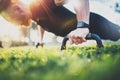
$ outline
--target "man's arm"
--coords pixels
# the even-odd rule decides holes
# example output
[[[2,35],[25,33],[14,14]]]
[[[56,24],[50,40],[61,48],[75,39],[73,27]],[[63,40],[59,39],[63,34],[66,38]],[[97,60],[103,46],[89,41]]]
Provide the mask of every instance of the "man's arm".
[[[87,40],[85,38],[89,32],[88,25],[89,23],[89,0],[73,0],[75,1],[72,0],[73,6],[76,13],[77,20],[78,24],[77,25],[77,29],[74,30],[69,33],[69,37],[70,43],[71,43],[79,44],[84,42]],[[87,26],[85,26],[86,24]]]
[[[82,21],[87,23],[88,25],[89,23],[89,0],[74,0],[73,2],[73,6],[76,13],[77,19],[78,22]]]
[[[69,39],[70,43],[72,43],[79,44],[84,42],[87,40],[85,38],[89,32],[89,29],[86,27],[88,27],[89,21],[89,0],[54,0],[56,5],[59,6],[63,5],[64,4],[69,2],[72,3],[72,7],[73,6],[76,13],[77,23],[78,21],[77,27],[80,27],[74,30],[69,33]],[[86,25],[87,25],[87,26],[83,26]],[[80,28],[81,27],[83,28]]]
[[[45,30],[40,26],[39,25],[40,37],[39,45],[42,46],[43,46],[44,42],[43,44],[43,39]]]

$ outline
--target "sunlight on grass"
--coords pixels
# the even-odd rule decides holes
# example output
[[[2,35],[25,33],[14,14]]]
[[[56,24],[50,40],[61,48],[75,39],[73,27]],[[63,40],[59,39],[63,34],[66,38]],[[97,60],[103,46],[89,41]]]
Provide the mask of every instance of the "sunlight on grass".
[[[81,46],[80,47],[76,46],[68,46],[67,44],[67,50],[60,51],[60,47],[59,46],[45,47],[44,48],[40,47],[38,48],[25,46],[23,47],[12,47],[7,49],[1,48],[0,49],[0,80],[44,80],[116,80],[120,79],[119,74],[120,76],[120,68],[119,70],[120,64],[120,44],[104,44],[105,47],[100,49],[96,47],[88,46],[85,47]]]

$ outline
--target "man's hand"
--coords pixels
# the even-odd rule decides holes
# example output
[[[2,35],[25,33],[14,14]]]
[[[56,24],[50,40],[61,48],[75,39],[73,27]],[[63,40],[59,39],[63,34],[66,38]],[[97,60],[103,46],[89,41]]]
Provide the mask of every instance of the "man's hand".
[[[87,28],[78,28],[72,31],[68,34],[70,43],[73,44],[77,44],[75,45],[80,44],[87,41],[86,40],[85,38],[89,32],[89,29]]]

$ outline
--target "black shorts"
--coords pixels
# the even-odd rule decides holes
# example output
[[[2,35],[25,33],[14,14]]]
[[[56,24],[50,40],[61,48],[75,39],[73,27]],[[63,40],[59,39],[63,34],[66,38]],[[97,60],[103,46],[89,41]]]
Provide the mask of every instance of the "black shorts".
[[[99,35],[102,39],[106,39],[115,41],[119,39],[120,39],[120,26],[115,24],[103,17],[99,15],[94,13],[90,13],[90,31],[91,33],[95,33]]]

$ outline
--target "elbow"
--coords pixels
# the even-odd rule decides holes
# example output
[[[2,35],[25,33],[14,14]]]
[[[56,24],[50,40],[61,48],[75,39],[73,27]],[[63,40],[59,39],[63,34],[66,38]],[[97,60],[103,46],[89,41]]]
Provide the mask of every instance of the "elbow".
[[[61,6],[67,2],[64,0],[54,0],[54,1],[56,5],[57,6]]]

